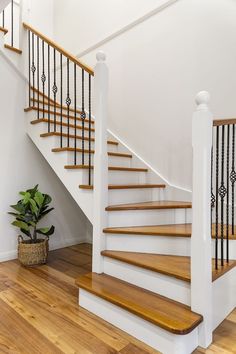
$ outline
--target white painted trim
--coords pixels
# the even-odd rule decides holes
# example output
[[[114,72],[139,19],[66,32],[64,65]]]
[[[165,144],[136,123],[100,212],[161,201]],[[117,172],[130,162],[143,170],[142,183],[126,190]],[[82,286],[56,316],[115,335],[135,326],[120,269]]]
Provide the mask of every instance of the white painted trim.
[[[87,238],[77,241],[73,238],[74,239],[70,238],[72,239],[68,239],[61,241],[56,241],[53,245],[49,244],[50,250],[51,251],[59,249],[76,245],[85,243],[89,243],[88,242]],[[9,261],[17,259],[17,250],[14,250],[6,252],[1,252],[0,255],[0,263]],[[53,243],[53,241],[50,242]]]
[[[108,42],[121,35],[147,20],[163,10],[177,2],[179,0],[163,0],[163,4],[158,6],[144,15],[133,21],[127,25],[118,30],[114,32],[110,35],[98,42],[86,49],[77,54],[76,57],[80,58],[81,57],[97,49]]]
[[[75,58],[80,58],[97,49],[103,45],[130,30],[140,24],[144,22],[158,13],[180,0],[163,0],[163,4],[158,6],[144,15],[133,21],[127,25],[118,30],[114,32],[110,35],[92,45],[86,49],[75,55],[77,57]],[[67,65],[64,61],[63,66]],[[58,65],[57,69],[58,71],[60,67]]]
[[[109,133],[121,144],[126,148],[137,158],[143,163],[154,173],[165,182],[168,186],[191,194],[192,192],[191,190],[175,185],[170,182],[154,168],[148,163],[138,154],[131,148],[119,137],[109,129],[108,128],[108,133]]]

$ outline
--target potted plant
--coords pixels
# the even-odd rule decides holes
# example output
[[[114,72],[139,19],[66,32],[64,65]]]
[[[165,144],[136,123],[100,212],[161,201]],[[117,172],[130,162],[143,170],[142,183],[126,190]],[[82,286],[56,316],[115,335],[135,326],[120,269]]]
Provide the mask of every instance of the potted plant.
[[[11,208],[15,211],[8,213],[16,218],[11,224],[19,229],[23,235],[18,236],[18,258],[21,264],[28,266],[43,264],[47,263],[49,244],[48,246],[49,237],[53,234],[55,229],[54,226],[43,228],[38,228],[38,222],[55,208],[49,208],[49,204],[51,203],[52,199],[49,195],[41,193],[37,185],[33,188],[19,193],[22,198],[18,201],[16,205],[11,205]],[[46,237],[41,238],[37,235],[42,235]]]

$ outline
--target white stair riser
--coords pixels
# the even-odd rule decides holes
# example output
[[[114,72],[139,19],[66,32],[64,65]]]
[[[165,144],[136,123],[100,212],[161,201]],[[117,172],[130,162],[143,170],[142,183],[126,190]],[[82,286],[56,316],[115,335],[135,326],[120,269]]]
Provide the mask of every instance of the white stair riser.
[[[178,335],[170,333],[153,324],[150,323],[133,314],[94,295],[84,290],[80,289],[79,298],[79,305],[84,308],[131,335],[147,344],[148,345],[165,354],[191,354],[198,345],[198,329],[196,329],[190,333],[185,335]]]
[[[78,126],[76,130],[76,135],[81,136],[83,131],[80,127],[79,129],[80,124],[78,124]],[[67,134],[68,134],[68,127],[66,126],[62,126],[62,133]],[[75,128],[71,127],[69,127],[69,134],[74,135],[75,135]],[[89,137],[89,132],[88,130],[84,130],[84,137]],[[60,125],[56,125],[56,130],[57,132],[61,132],[61,128]],[[54,124],[50,124],[50,130],[53,131],[54,131]],[[94,132],[91,131],[91,137],[94,138]],[[40,122],[39,124],[41,124]]]
[[[159,294],[182,303],[190,306],[190,296],[191,298],[190,289],[190,283],[168,276],[139,267],[107,257],[104,257],[104,273],[138,286]]]
[[[133,172],[127,171],[110,171],[108,179],[110,185],[111,184],[145,184],[146,182],[146,172],[132,171]]]
[[[108,162],[109,166],[130,167],[131,167],[131,159],[117,156],[108,156]],[[68,152],[68,164],[74,164],[74,159],[75,153],[73,152]],[[82,159],[82,154],[81,152],[77,152],[76,155],[77,155],[78,163],[79,164],[81,163]],[[84,156],[85,162],[85,164],[88,164],[89,160],[89,155],[87,152]],[[93,166],[94,157],[94,154],[91,154],[91,162]]]
[[[191,242],[190,238],[184,237],[172,237],[144,235],[129,235],[109,234],[105,234],[102,236],[106,237],[106,241],[107,249],[117,251],[135,252],[154,253],[170,255],[183,256],[190,256],[190,250]]]
[[[138,189],[127,189],[109,190],[109,205],[113,205],[117,204],[128,203],[132,202],[132,203],[149,201],[154,200],[159,200],[160,198],[160,191],[158,188],[154,189],[142,189],[136,188]]]
[[[166,210],[161,209],[157,210],[136,210],[114,211],[109,211],[108,216],[108,225],[111,227],[134,226],[155,225],[161,224],[165,225],[170,224],[192,222],[188,220],[192,217],[189,210],[181,209],[177,210],[173,209]]]

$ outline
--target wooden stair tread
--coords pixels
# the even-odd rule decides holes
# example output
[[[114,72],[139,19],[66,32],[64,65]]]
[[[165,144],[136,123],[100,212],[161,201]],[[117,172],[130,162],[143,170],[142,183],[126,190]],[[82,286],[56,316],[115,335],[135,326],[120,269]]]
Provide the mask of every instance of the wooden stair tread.
[[[38,118],[40,119],[36,119],[32,121],[31,120],[31,124],[35,125],[43,122],[44,123],[48,123],[48,120],[50,123],[51,124],[55,124],[61,126],[61,125],[65,127],[69,127],[75,129],[82,130],[83,128],[81,125],[70,124],[63,122],[62,123],[59,121],[54,122],[54,120],[50,119],[51,120],[45,119],[47,118]],[[89,131],[89,128],[86,126],[84,126],[84,128],[85,131]],[[93,128],[91,128],[91,132],[95,132],[95,129]]]
[[[32,106],[33,107],[28,107],[23,110],[26,112],[33,111],[31,110],[38,111],[39,109],[39,112],[43,113],[43,108],[40,108]],[[52,116],[54,116],[54,111],[52,110],[44,109],[44,113],[47,114],[51,113],[49,114]],[[75,120],[75,117],[73,115],[69,115],[69,119],[71,119]],[[56,111],[55,115],[57,116],[61,116],[61,113],[57,111]],[[62,116],[64,118],[68,118],[67,114],[65,113],[63,113]],[[83,121],[80,117],[76,117],[76,120]],[[89,123],[89,120],[87,119],[84,120],[87,123]],[[94,120],[91,120],[91,124],[94,124]]]
[[[61,148],[56,148],[52,149],[52,152],[64,152],[66,151],[71,152],[75,152],[75,149],[78,152],[83,152],[83,150],[80,148],[75,148],[77,149],[70,147],[65,147]],[[122,157],[127,158],[132,158],[132,155],[130,154],[115,152],[108,152],[108,156]],[[84,148],[84,153],[89,153],[89,150]],[[93,153],[93,155],[95,151],[93,150],[91,150],[90,153]]]
[[[162,184],[128,184],[126,185],[109,185],[108,188],[110,190],[114,190],[131,189],[143,189],[160,188],[166,188],[166,185]],[[93,190],[93,185],[80,185],[79,188],[89,190]]]
[[[133,252],[113,251],[106,251],[100,252],[103,256],[118,260],[122,262],[126,263],[146,269],[152,271],[169,276],[173,277],[180,280],[187,282],[191,282],[190,261],[190,257],[182,256],[163,255]],[[213,258],[212,263],[213,267],[212,276],[213,281],[217,279],[224,274],[236,266],[236,260],[231,260],[222,267],[220,263],[220,260],[218,261],[219,269],[215,271],[215,261]]]
[[[191,311],[190,307],[179,303],[175,301],[130,284],[113,277],[103,274],[89,273],[89,274],[81,276],[76,280],[76,285],[83,289],[132,313],[172,333],[183,335],[189,333],[203,321],[202,316]]]
[[[149,171],[145,168],[135,168],[125,167],[113,166],[109,166],[108,169],[110,171],[119,171],[136,172],[146,172]],[[89,165],[67,165],[66,164],[65,169],[70,169],[74,170],[79,169],[89,169]],[[94,166],[91,166],[91,168],[92,170]]]
[[[173,224],[169,225],[155,225],[141,226],[119,227],[114,227],[116,228],[111,227],[103,229],[104,233],[115,234],[119,234],[142,235],[162,236],[173,237],[186,237],[190,238],[192,231],[192,224]],[[232,235],[232,228],[229,224],[229,240],[236,240],[236,235]],[[214,240],[215,236],[215,224],[213,224],[212,237]],[[226,231],[227,227],[224,224],[224,238],[225,240],[227,235]],[[219,238],[221,237],[220,224],[219,226]]]
[[[131,210],[144,210],[165,209],[176,209],[185,208],[183,209],[190,208],[192,206],[190,202],[174,201],[152,201],[148,202],[134,203],[126,204],[122,204],[109,206],[105,209],[108,211],[112,211]]]
[[[18,54],[22,54],[22,50],[19,49],[7,44],[4,44],[4,46],[5,48],[14,52]]]
[[[9,31],[5,28],[1,26],[0,27],[0,31],[4,33],[5,34],[9,33],[7,32]]]
[[[103,229],[104,233],[115,234],[124,234],[143,235],[164,236],[168,236],[173,237],[171,236],[180,237],[191,237],[191,224],[174,224],[172,225],[162,225],[140,226],[122,227],[118,227],[112,228],[112,227]]]
[[[50,132],[48,133],[44,133],[40,134],[40,137],[45,138],[45,137],[56,136],[60,137],[61,135],[61,133],[59,132]],[[113,145],[118,145],[119,143],[114,141],[108,140],[107,143]],[[62,133],[62,137],[66,137],[67,139],[68,135],[66,133]],[[81,140],[82,140],[82,136],[78,136],[77,134],[76,139]],[[69,138],[75,138],[75,135],[69,134]],[[89,138],[85,136],[84,139],[86,141],[90,140],[89,139]],[[96,139],[92,138],[91,137],[91,141],[93,141]]]

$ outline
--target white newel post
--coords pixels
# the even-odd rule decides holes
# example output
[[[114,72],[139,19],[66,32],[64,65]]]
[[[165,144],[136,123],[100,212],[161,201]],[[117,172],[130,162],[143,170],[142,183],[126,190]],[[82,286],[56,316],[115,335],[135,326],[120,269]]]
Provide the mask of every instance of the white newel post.
[[[199,330],[199,345],[205,348],[212,342],[212,264],[211,241],[211,160],[212,132],[213,116],[209,109],[208,105],[210,97],[208,92],[202,91],[196,96],[197,110],[193,115],[192,126],[193,162],[193,187],[192,210],[192,226],[191,249],[191,309],[204,317],[204,321]]]
[[[103,258],[101,255],[101,251],[105,249],[106,242],[103,233],[104,227],[107,227],[107,213],[105,209],[108,205],[108,165],[107,142],[107,126],[108,104],[108,69],[105,61],[107,56],[101,51],[96,54],[97,62],[94,73],[94,103],[95,125],[95,144],[94,167],[94,194],[93,217],[93,272],[99,273],[103,273]]]

